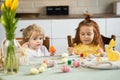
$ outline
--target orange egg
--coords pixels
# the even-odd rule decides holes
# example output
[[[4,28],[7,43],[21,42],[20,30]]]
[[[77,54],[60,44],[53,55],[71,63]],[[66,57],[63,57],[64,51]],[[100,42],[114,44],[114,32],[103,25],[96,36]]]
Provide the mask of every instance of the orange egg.
[[[50,46],[49,51],[51,54],[50,53],[51,56],[55,54],[56,50],[54,46]]]

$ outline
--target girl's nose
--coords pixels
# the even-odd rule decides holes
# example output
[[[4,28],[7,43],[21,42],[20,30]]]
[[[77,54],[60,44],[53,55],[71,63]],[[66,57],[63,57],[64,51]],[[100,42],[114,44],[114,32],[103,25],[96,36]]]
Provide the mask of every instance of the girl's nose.
[[[86,38],[89,36],[85,35],[83,36]]]

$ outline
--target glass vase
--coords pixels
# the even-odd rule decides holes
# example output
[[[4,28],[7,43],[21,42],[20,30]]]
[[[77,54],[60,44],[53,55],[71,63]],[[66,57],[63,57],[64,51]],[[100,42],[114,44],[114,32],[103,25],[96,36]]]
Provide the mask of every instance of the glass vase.
[[[19,68],[19,64],[18,55],[20,51],[19,45],[18,44],[15,38],[13,37],[16,35],[12,34],[6,34],[6,40],[3,41],[3,45],[2,48],[4,49],[2,49],[4,56],[4,73],[7,74],[13,74],[18,72]]]

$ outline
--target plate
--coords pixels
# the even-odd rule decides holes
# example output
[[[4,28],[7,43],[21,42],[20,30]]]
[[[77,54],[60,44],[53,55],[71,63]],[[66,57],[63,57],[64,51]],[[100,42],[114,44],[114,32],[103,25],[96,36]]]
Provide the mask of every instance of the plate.
[[[90,64],[86,63],[81,64],[82,67],[85,67],[93,69],[108,70],[115,69],[120,69],[120,66],[116,65],[112,65],[114,64],[111,62],[97,62],[99,63],[94,63]]]

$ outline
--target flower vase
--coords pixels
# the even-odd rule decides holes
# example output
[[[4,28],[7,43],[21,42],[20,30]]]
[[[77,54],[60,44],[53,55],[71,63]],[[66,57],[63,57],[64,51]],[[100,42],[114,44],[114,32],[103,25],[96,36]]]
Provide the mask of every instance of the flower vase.
[[[13,74],[18,72],[19,68],[19,64],[18,55],[20,51],[19,45],[17,41],[16,40],[15,38],[14,40],[14,34],[6,34],[6,40],[3,41],[2,49],[4,56],[4,73],[7,74]]]

